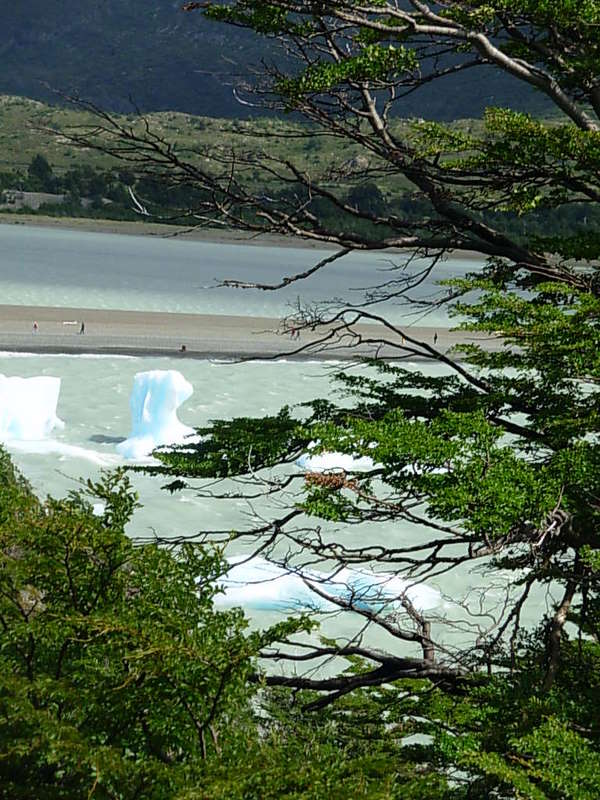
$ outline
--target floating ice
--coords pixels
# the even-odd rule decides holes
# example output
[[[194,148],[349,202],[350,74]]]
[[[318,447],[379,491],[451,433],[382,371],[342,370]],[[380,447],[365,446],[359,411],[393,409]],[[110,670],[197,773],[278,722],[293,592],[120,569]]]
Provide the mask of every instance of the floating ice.
[[[302,570],[301,574],[288,571],[261,558],[255,557],[247,561],[242,557],[232,557],[227,560],[233,566],[220,581],[225,593],[217,596],[214,603],[224,607],[239,606],[250,609],[283,611],[307,609],[322,611],[337,610],[339,606],[316,593],[310,588],[312,584],[322,593],[352,604],[358,610],[368,610],[377,612],[397,606],[400,597],[405,595],[419,612],[439,606],[442,600],[438,591],[424,584],[418,584],[387,575],[364,571],[344,569],[329,576],[313,570]]]
[[[116,454],[102,453],[75,445],[70,445],[64,442],[53,439],[32,441],[14,440],[10,441],[11,450],[29,454],[58,456],[58,460],[75,459],[80,459],[102,467],[116,467],[121,463],[121,459]]]
[[[117,446],[117,451],[127,459],[144,459],[158,446],[183,443],[186,437],[194,433],[193,429],[182,424],[177,417],[177,408],[193,394],[193,388],[178,370],[152,370],[135,374],[130,401],[132,428],[130,437]]]
[[[313,472],[338,471],[366,471],[371,470],[374,466],[373,460],[367,456],[357,458],[350,455],[337,452],[325,452],[320,454],[312,455],[308,453],[301,455],[296,461],[296,465],[303,469]]]
[[[65,424],[57,417],[56,412],[61,382],[60,377],[40,376],[27,378],[10,377],[0,374],[0,441],[5,442],[17,440],[34,441],[44,439],[57,427],[62,428]]]
[[[312,455],[308,452],[300,456],[295,462],[298,467],[313,472],[338,472],[342,471],[353,472],[369,471],[378,466],[369,456],[357,457],[337,452],[324,452],[320,454]],[[450,471],[447,467],[425,468],[418,464],[413,464],[402,467],[401,472],[407,475],[435,475],[446,474]]]
[[[367,471],[373,469],[375,465],[372,458],[368,456],[357,457],[344,453],[327,451],[313,455],[312,450],[319,444],[318,440],[309,442],[308,448],[308,452],[301,455],[295,462],[297,466],[308,471],[314,472]],[[371,448],[376,447],[376,443],[372,443],[368,446]]]

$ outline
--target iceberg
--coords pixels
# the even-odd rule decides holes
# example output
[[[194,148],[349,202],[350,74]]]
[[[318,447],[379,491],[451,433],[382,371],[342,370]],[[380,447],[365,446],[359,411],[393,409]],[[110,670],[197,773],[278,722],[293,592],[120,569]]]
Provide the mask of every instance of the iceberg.
[[[330,575],[307,569],[291,572],[260,557],[247,558],[236,556],[227,559],[231,567],[219,582],[224,592],[215,597],[215,605],[223,607],[240,606],[247,609],[276,611],[311,610],[323,612],[338,610],[340,606],[311,590],[313,584],[322,594],[351,604],[359,611],[364,610],[377,613],[398,608],[401,596],[406,596],[419,612],[440,606],[443,602],[440,593],[432,587],[385,574],[345,568]]]
[[[189,436],[195,433],[194,429],[182,424],[177,416],[177,409],[193,394],[193,388],[178,370],[152,370],[135,374],[130,401],[132,426],[129,438],[117,445],[117,451],[126,458],[138,460],[148,457],[154,449],[162,445],[181,444]]]
[[[319,443],[318,439],[317,441],[311,441],[308,446],[308,452],[302,454],[295,462],[296,466],[307,471],[320,473],[327,472],[356,471],[354,472],[369,471],[378,465],[376,465],[371,457],[367,456],[357,456],[345,453],[334,451],[326,451],[319,453],[314,453],[314,449]],[[377,443],[374,442],[369,445],[370,450],[375,447]]]
[[[327,451],[313,455],[310,451],[301,455],[295,462],[296,466],[307,471],[319,473],[328,472],[366,472],[381,466],[373,461],[370,456],[355,456],[333,451]],[[432,475],[447,474],[450,470],[446,467],[430,467],[424,468],[416,463],[401,468],[401,473],[408,475]]]
[[[348,454],[336,452],[324,452],[320,454],[312,455],[308,453],[301,455],[295,462],[298,467],[313,472],[338,471],[368,471],[374,468],[374,462],[369,456],[355,457]]]
[[[17,441],[38,441],[44,439],[56,428],[64,428],[64,423],[58,418],[56,412],[62,379],[57,377],[41,376],[27,378],[17,377],[10,377],[0,374],[0,442]]]

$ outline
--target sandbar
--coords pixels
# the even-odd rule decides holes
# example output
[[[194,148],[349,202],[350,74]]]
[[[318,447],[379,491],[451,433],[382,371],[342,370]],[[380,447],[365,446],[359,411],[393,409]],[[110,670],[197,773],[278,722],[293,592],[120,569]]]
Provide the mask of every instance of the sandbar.
[[[299,339],[292,340],[279,319],[245,316],[211,315],[139,311],[0,305],[0,350],[13,352],[174,356],[185,358],[205,358],[246,359],[258,358],[323,359],[352,359],[377,356],[428,359],[433,355],[424,348],[411,346],[408,337],[417,339],[445,354],[457,343],[468,341],[485,341],[486,349],[495,350],[503,346],[501,340],[456,332],[447,328],[406,326],[404,342],[401,333],[395,333],[376,325],[354,325],[355,335],[334,336],[328,327],[302,330]],[[324,249],[324,243],[269,234],[254,236],[241,231],[200,228],[188,229],[164,224],[0,213],[0,224],[48,227],[90,232],[167,237],[177,236],[214,243]],[[460,258],[483,259],[479,253],[459,253]],[[83,321],[86,332],[79,333]],[[34,320],[39,327],[33,332]]]
[[[431,351],[413,345],[409,339],[416,339],[444,354],[458,343],[478,341],[491,351],[503,347],[500,339],[467,334],[442,328],[408,326],[397,334],[379,325],[354,325],[355,335],[334,335],[331,328],[326,325],[300,331],[299,338],[292,338],[279,319],[247,316],[187,314],[139,311],[0,305],[0,350],[12,352],[131,355],[211,359],[355,359],[359,357],[402,357],[410,359],[431,359]],[[84,334],[80,333],[82,321],[85,327]]]

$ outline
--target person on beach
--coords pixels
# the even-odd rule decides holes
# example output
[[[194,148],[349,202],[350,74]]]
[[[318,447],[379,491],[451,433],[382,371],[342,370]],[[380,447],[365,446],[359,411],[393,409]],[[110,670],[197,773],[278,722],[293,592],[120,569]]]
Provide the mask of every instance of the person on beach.
[[[34,321],[33,324],[33,334],[38,333],[39,329],[39,327],[37,321]]]
[[[433,342],[435,346],[437,344],[438,336],[437,332],[434,333]]]
[[[81,335],[85,333],[85,324],[82,320],[79,332],[80,336]]]

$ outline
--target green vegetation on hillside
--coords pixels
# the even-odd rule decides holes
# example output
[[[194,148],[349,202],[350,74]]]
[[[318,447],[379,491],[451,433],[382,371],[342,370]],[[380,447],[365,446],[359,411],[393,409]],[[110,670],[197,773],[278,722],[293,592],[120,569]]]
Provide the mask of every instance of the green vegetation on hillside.
[[[0,102],[0,149],[3,156],[0,172],[0,190],[41,191],[68,195],[63,206],[45,205],[38,212],[55,216],[144,221],[150,219],[176,224],[202,222],[191,215],[206,199],[206,193],[199,192],[192,179],[172,181],[168,176],[139,171],[134,156],[128,164],[94,148],[77,147],[69,137],[75,131],[92,129],[97,121],[93,113],[78,108],[57,108],[21,98],[1,97]],[[276,169],[269,175],[261,167],[266,153],[274,163],[287,159],[299,170],[308,172],[330,189],[334,195],[368,214],[386,212],[411,221],[431,218],[435,213],[430,203],[417,193],[406,178],[386,175],[374,157],[365,158],[358,144],[349,141],[341,151],[335,137],[321,134],[314,126],[272,119],[244,121],[217,120],[173,112],[159,112],[142,117],[133,114],[114,118],[119,124],[142,136],[146,126],[159,141],[172,142],[176,152],[196,166],[217,166],[234,152],[240,152],[248,162],[242,178],[252,192],[259,188],[277,201],[285,202],[291,193],[286,182],[278,178]],[[483,213],[483,218],[520,238],[530,235],[542,235],[549,227],[558,234],[576,234],[600,224],[597,208],[589,203],[555,210],[543,208],[517,213],[513,211]],[[375,229],[362,219],[341,220],[338,207],[328,199],[316,196],[309,201],[317,216],[333,228],[342,223],[349,232],[369,233],[374,239],[381,235],[382,227]],[[484,126],[481,120],[458,120],[451,125],[457,136],[479,136]],[[420,128],[417,120],[395,120],[392,125],[395,137]],[[51,169],[43,176],[30,173],[32,163],[41,156]],[[130,186],[148,211],[149,218],[139,214],[129,194]],[[91,202],[82,207],[81,197]]]

